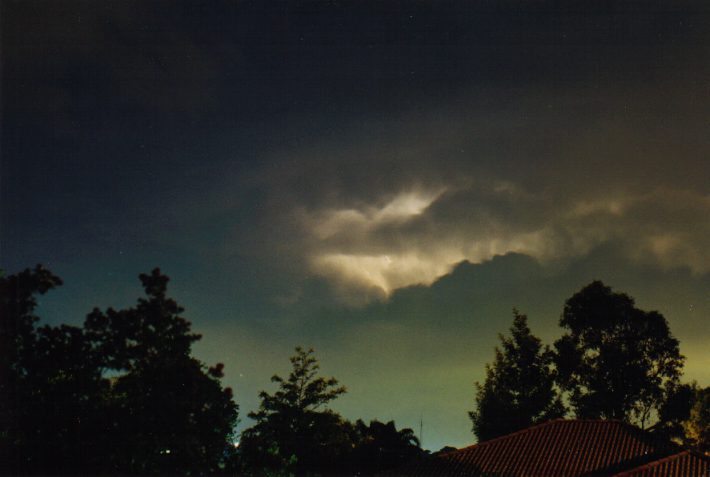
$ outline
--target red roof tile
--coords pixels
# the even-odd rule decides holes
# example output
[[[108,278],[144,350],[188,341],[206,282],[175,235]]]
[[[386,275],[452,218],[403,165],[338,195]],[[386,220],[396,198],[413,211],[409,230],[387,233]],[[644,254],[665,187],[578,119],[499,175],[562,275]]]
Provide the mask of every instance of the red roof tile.
[[[402,469],[400,473],[410,475],[525,477],[577,477],[595,475],[611,475],[667,456],[678,451],[668,442],[638,428],[619,421],[599,420],[554,420],[462,449],[432,457]]]
[[[686,450],[670,456],[635,468],[628,471],[617,474],[613,477],[690,477],[710,476],[710,458],[701,454]]]

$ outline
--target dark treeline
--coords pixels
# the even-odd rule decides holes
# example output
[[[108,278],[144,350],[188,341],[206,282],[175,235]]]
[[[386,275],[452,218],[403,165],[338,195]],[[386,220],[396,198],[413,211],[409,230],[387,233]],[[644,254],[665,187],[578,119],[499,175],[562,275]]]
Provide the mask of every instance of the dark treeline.
[[[328,474],[366,475],[393,468],[423,453],[411,429],[396,429],[394,422],[348,422],[326,405],[346,390],[333,378],[320,377],[313,351],[299,348],[291,359],[294,368],[288,378],[272,377],[279,389],[273,394],[262,392],[260,410],[249,414],[257,423],[239,436],[234,435],[239,413],[231,389],[222,387],[223,364],[209,366],[192,357],[191,345],[202,337],[192,332],[190,322],[180,315],[184,310],[166,294],[169,279],[158,270],[139,276],[146,294],[133,307],[122,310],[92,310],[81,327],[40,325],[35,313],[36,297],[62,284],[61,279],[40,266],[0,279],[0,472],[4,474],[171,474],[307,475]]]
[[[248,414],[255,424],[238,435],[234,435],[239,413],[231,389],[222,386],[223,364],[208,365],[192,357],[191,345],[201,338],[181,315],[184,310],[167,295],[168,278],[157,269],[139,276],[146,294],[132,308],[90,311],[82,327],[41,325],[35,313],[37,297],[62,284],[61,279],[40,266],[0,279],[0,471],[6,474],[122,474],[367,475],[392,469],[410,460],[427,457],[411,429],[397,429],[394,423],[348,421],[328,406],[347,390],[334,378],[321,376],[313,350],[296,347],[289,376],[273,376],[274,392],[261,391],[259,409]],[[556,417],[622,419],[704,452],[710,449],[710,390],[681,382],[683,358],[662,314],[638,310],[631,298],[595,281],[567,300],[560,322],[563,334],[552,347],[544,345],[529,329],[526,316],[515,310],[510,336],[502,336],[483,383],[476,383],[476,409],[469,414],[479,442]]]
[[[201,337],[191,332],[191,324],[179,315],[184,310],[165,294],[168,278],[157,271],[139,276],[146,294],[134,307],[123,310],[94,310],[87,316],[83,327],[37,325],[35,296],[61,284],[61,280],[40,266],[0,280],[2,300],[2,377],[1,381],[3,455],[0,462],[12,473],[122,473],[126,474],[171,473],[201,473],[218,471],[231,442],[238,411],[230,390],[221,386],[222,365],[208,366],[191,356],[191,345]]]

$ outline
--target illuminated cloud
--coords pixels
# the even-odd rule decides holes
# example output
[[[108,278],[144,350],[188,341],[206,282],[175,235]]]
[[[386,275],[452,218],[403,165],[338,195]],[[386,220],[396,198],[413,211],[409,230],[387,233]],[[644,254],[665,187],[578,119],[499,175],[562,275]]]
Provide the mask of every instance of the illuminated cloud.
[[[707,238],[710,234],[710,184],[706,179],[710,140],[705,128],[706,105],[704,87],[680,72],[697,70],[679,58],[677,68],[641,83],[583,80],[546,87],[533,84],[489,86],[482,94],[473,86],[430,101],[423,99],[409,110],[379,113],[376,119],[346,121],[330,136],[319,136],[311,142],[300,139],[270,152],[248,181],[258,184],[258,204],[246,203],[244,218],[258,217],[229,237],[228,250],[261,258],[290,281],[281,288],[298,288],[311,277],[324,278],[340,301],[362,303],[387,297],[403,286],[432,283],[464,259],[475,264],[511,252],[526,254],[544,262],[564,264],[611,243],[634,263],[687,268],[698,274],[710,270]],[[292,304],[305,294],[279,289],[280,301]],[[241,185],[230,182],[225,189],[238,191]],[[664,95],[658,95],[659,85],[669,86]]]
[[[546,200],[522,192],[519,187],[508,182],[484,187],[474,185],[448,194],[444,191],[427,194],[407,192],[397,195],[379,207],[373,205],[325,211],[310,215],[300,212],[305,228],[308,263],[313,273],[326,277],[340,290],[340,296],[356,303],[378,295],[387,296],[395,289],[416,284],[429,284],[450,271],[454,265],[464,260],[477,264],[500,254],[522,253],[544,261],[561,261],[583,256],[595,248],[612,241],[622,244],[629,259],[669,267],[685,266],[699,274],[710,270],[710,255],[705,252],[703,235],[710,232],[710,202],[707,197],[664,189],[636,195],[581,199],[576,201]],[[518,213],[535,220],[517,221]],[[519,212],[511,213],[511,207]]]
[[[438,255],[418,255],[414,253],[405,254],[370,256],[362,255],[329,254],[313,257],[314,270],[324,275],[347,284],[358,285],[368,288],[375,287],[387,294],[398,288],[414,284],[429,284],[437,278],[450,271],[451,265],[465,259],[464,255],[448,254],[442,252]]]
[[[353,208],[349,209],[327,210],[307,219],[312,227],[315,235],[320,239],[326,239],[344,233],[350,233],[354,230],[370,230],[381,225],[391,223],[400,223],[420,214],[444,191],[438,191],[429,193],[416,191],[400,193],[380,207],[369,205],[362,210]]]

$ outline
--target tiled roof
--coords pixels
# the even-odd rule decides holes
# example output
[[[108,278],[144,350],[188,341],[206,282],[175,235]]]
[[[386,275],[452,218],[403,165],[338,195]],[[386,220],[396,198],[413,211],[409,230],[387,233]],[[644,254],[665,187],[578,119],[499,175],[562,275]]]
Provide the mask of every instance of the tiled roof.
[[[697,477],[703,476],[706,477],[710,476],[710,459],[706,456],[687,450],[662,459],[635,468],[618,474],[614,477],[686,477],[690,476]]]
[[[554,420],[455,451],[438,455],[416,463],[407,468],[400,469],[400,474],[429,476],[552,477],[576,477],[596,475],[610,475],[636,467],[667,456],[678,451],[672,445],[638,428],[619,421],[601,420]]]

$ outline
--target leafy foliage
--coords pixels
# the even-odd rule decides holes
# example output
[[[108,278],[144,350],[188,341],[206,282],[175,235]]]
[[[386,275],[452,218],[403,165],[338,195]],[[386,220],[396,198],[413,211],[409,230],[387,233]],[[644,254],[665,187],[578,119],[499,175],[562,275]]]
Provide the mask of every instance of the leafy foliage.
[[[36,327],[36,294],[41,294],[62,283],[59,278],[40,266],[0,280],[2,360],[0,394],[3,398],[1,435],[3,473],[77,474],[82,473],[202,473],[218,470],[226,450],[231,446],[231,435],[238,414],[229,389],[221,388],[222,364],[209,369],[191,356],[190,345],[200,337],[190,332],[190,323],[177,315],[183,311],[173,300],[166,297],[167,278],[157,269],[141,278],[148,297],[139,301],[136,307],[121,311],[109,310],[105,313],[95,310],[87,317],[84,328],[63,325]]]
[[[371,420],[368,426],[361,420],[357,420],[354,426],[356,444],[350,458],[352,471],[358,475],[367,475],[395,469],[405,463],[423,455],[419,441],[412,429],[408,428],[397,430],[394,421],[383,423],[377,420]]]
[[[95,457],[100,450],[104,441],[100,428],[102,398],[107,388],[107,382],[91,357],[89,344],[81,328],[64,325],[58,327],[36,326],[39,319],[34,313],[37,304],[36,295],[45,293],[63,282],[49,271],[38,265],[34,268],[0,279],[1,312],[0,317],[0,346],[1,358],[0,395],[3,401],[0,410],[2,414],[0,456],[3,473],[27,472],[32,473],[71,473],[97,470],[98,463]]]
[[[543,347],[539,338],[532,335],[527,323],[527,317],[514,309],[514,318],[510,337],[500,336],[501,348],[495,347],[495,358],[493,364],[486,366],[486,379],[483,385],[476,383],[476,410],[469,413],[473,426],[473,431],[480,442],[524,428],[539,422],[563,416],[564,408],[554,386],[553,363],[553,355],[548,346]]]
[[[240,451],[246,470],[257,473],[293,472],[297,474],[312,473],[327,473],[342,465],[342,458],[352,447],[351,426],[336,413],[326,407],[328,403],[347,391],[334,377],[327,378],[318,376],[319,366],[312,349],[306,350],[298,346],[291,358],[292,370],[286,379],[276,375],[271,378],[272,382],[278,384],[278,389],[273,395],[263,390],[260,394],[261,403],[259,410],[248,415],[257,423],[243,432],[240,444]]]
[[[702,389],[696,389],[693,398],[692,406],[687,420],[683,422],[683,428],[685,432],[685,444],[707,454],[710,453],[710,387]]]
[[[33,270],[27,269],[18,274],[0,278],[0,351],[1,355],[0,368],[0,389],[3,396],[8,396],[16,384],[11,381],[27,373],[25,368],[27,360],[31,357],[33,347],[36,341],[35,324],[39,319],[34,313],[37,303],[35,295],[43,294],[56,287],[62,285],[62,280],[38,264]]]
[[[105,368],[115,374],[107,406],[116,442],[108,460],[111,471],[126,473],[167,473],[216,471],[226,451],[231,445],[233,429],[237,418],[237,407],[233,402],[231,388],[222,389],[219,379],[223,376],[223,365],[207,368],[191,355],[191,345],[201,337],[191,332],[191,323],[179,315],[185,310],[166,295],[168,278],[156,269],[150,274],[139,275],[147,297],[139,299],[136,307],[118,311],[110,309],[104,314],[96,308],[87,318],[85,327],[93,345],[93,351]]]
[[[658,411],[658,421],[647,429],[657,435],[661,435],[670,440],[681,444],[686,442],[685,433],[683,426],[684,422],[690,418],[690,412],[693,405],[698,388],[697,383],[693,382],[668,386],[666,392],[666,396]]]
[[[678,385],[684,358],[679,354],[679,343],[672,335],[664,317],[658,311],[646,312],[634,307],[634,300],[625,294],[616,293],[599,281],[595,281],[578,292],[566,302],[560,324],[568,332],[555,343],[557,351],[556,363],[561,387],[569,393],[571,403],[578,417],[620,419],[646,426],[660,409],[671,391]]]

